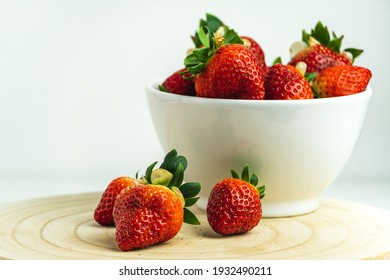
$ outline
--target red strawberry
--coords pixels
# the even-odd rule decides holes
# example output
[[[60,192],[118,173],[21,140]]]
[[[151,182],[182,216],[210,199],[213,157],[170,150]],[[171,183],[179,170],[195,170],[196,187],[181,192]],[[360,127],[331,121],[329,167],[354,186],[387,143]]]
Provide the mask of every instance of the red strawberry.
[[[183,222],[191,224],[199,224],[198,220],[192,212],[186,208],[196,203],[199,197],[195,197],[200,191],[200,184],[195,182],[189,182],[182,184],[184,177],[184,171],[187,165],[187,161],[185,157],[177,154],[177,150],[172,150],[165,157],[163,162],[158,169],[153,169],[157,163],[157,161],[148,167],[143,177],[135,180],[134,184],[130,187],[123,189],[116,198],[113,212],[113,217],[116,227],[116,240],[119,248],[124,251],[142,248],[166,241],[174,237],[179,231]]]
[[[186,79],[191,75],[185,75],[179,74],[186,71],[185,67],[184,69],[177,71],[168,77],[159,87],[160,90],[164,91],[181,95],[185,95],[194,96],[196,95],[194,81],[191,79]]]
[[[262,76],[262,72],[255,59],[251,51],[242,45],[238,44],[224,45],[218,49],[215,54],[210,60],[204,71],[195,77],[195,87],[198,96],[202,97],[217,98],[240,99],[264,99],[264,86]]]
[[[249,49],[254,55],[258,64],[259,64],[260,68],[266,68],[267,66],[265,60],[265,56],[263,51],[261,47],[255,40],[250,37],[246,36],[241,36],[241,38],[244,42],[244,45],[248,47]]]
[[[319,72],[328,67],[336,65],[351,65],[351,62],[345,56],[338,54],[324,46],[320,44],[315,45],[307,47],[294,56],[288,64],[295,66],[300,61],[307,63],[307,72]]]
[[[306,45],[306,47],[296,53],[291,48],[293,56],[289,64],[294,66],[301,61],[307,63],[307,72],[312,73],[318,73],[328,67],[338,65],[351,65],[355,58],[359,56],[363,51],[358,49],[350,48],[341,51],[341,45],[343,36],[337,37],[334,31],[331,39],[329,29],[320,22],[318,22],[314,29],[312,29],[310,34],[305,31],[302,32],[302,42],[296,45],[301,47]]]
[[[363,67],[355,66],[350,66],[342,65],[340,66],[336,66],[330,67],[320,72],[317,76],[313,81],[312,86],[318,97],[332,97],[348,95],[357,93],[361,92],[365,90],[372,76],[372,74],[370,70]]]
[[[242,178],[240,179],[236,172],[232,171],[233,178],[228,178],[223,180],[215,185],[210,194],[207,206],[207,219],[212,229],[216,232],[223,235],[230,235],[242,233],[249,231],[258,225],[262,217],[262,210],[261,199],[264,195],[265,185],[258,188],[255,187],[258,181],[257,175],[252,175],[249,179],[249,170],[246,164],[242,173]]]
[[[184,60],[187,70],[195,76],[195,88],[198,96],[212,98],[243,99],[264,99],[264,91],[263,72],[251,51],[243,45],[243,42],[234,30],[229,29],[224,33],[224,37],[217,38],[213,35],[209,35],[201,29],[198,33],[199,39],[202,43],[203,47],[197,48]]]
[[[113,226],[114,224],[112,213],[114,206],[115,200],[117,196],[124,188],[130,187],[135,183],[133,178],[122,176],[124,177],[119,177],[111,181],[102,195],[101,199],[97,207],[94,212],[94,217],[95,221],[101,225],[106,226]]]
[[[313,95],[311,87],[307,80],[302,75],[296,68],[290,65],[276,64],[269,68],[269,71],[265,81],[265,90],[266,94],[265,99],[277,100],[298,99],[312,99]]]
[[[165,186],[157,185],[146,185],[140,184],[133,187],[126,189],[118,196],[115,204],[114,217],[116,224],[116,240],[118,245],[121,250],[126,251],[142,248],[166,241],[172,238],[179,232],[183,222],[184,217],[183,204],[179,198],[172,190]]]

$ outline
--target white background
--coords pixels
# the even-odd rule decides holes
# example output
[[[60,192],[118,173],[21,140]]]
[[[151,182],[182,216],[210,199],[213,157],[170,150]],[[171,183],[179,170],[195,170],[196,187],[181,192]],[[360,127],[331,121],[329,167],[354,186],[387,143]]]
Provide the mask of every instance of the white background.
[[[335,183],[340,188],[330,187],[329,194],[344,198],[354,197],[355,191],[361,194],[360,200],[365,200],[364,196],[377,197],[377,205],[384,206],[390,201],[390,109],[389,47],[390,43],[390,1],[380,0],[356,1],[281,1],[218,0],[112,1],[87,0],[81,1],[43,1],[0,0],[0,184],[2,195],[0,202],[49,194],[103,190],[110,180],[120,175],[133,175],[139,170],[143,171],[149,163],[162,158],[163,152],[157,138],[149,114],[143,87],[150,81],[168,75],[182,67],[186,51],[192,44],[190,37],[207,11],[213,13],[241,34],[255,38],[263,48],[268,65],[278,56],[282,56],[284,62],[288,61],[290,43],[300,39],[302,29],[310,30],[319,19],[338,35],[345,34],[343,47],[356,47],[366,50],[355,62],[372,70],[373,76],[371,83],[374,93],[365,125],[355,150],[343,172]]]

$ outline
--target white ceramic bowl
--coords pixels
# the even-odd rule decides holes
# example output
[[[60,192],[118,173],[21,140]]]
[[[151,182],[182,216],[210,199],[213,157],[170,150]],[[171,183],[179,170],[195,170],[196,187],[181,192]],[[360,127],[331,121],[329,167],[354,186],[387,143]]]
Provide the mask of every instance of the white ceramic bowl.
[[[199,181],[202,185],[201,198],[198,203],[201,208],[205,209],[210,191],[215,184],[224,178],[229,177],[231,167],[240,173],[245,163],[249,164],[251,173],[256,173],[259,177],[259,184],[266,184],[265,198],[262,200],[264,217],[277,217],[297,215],[314,211],[319,205],[322,193],[339,175],[350,156],[358,139],[366,114],[372,92],[369,87],[365,92],[348,96],[323,99],[282,101],[278,100],[240,100],[212,99],[177,95],[158,91],[160,80],[147,84],[146,93],[151,115],[157,135],[165,152],[175,148],[189,160],[185,176],[186,181]]]

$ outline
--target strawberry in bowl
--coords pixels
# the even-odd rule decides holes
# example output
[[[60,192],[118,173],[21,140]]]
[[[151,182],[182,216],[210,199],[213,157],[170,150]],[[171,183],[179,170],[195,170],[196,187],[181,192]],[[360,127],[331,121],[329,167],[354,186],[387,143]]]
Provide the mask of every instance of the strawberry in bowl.
[[[198,205],[206,210],[208,199],[215,184],[226,177],[225,170],[239,168],[246,164],[250,165],[254,173],[262,174],[260,185],[267,185],[267,194],[262,201],[262,217],[279,217],[308,213],[318,208],[322,193],[339,175],[352,153],[363,126],[372,93],[369,83],[372,74],[367,68],[354,65],[355,59],[361,50],[347,49],[338,52],[326,45],[322,39],[314,39],[323,25],[319,25],[306,37],[311,41],[317,40],[317,47],[307,50],[310,46],[304,42],[293,45],[293,59],[286,64],[278,63],[264,67],[245,43],[245,37],[213,17],[208,15],[193,38],[197,45],[184,60],[186,78],[194,82],[196,96],[187,96],[163,92],[158,89],[165,79],[155,80],[146,86],[146,95],[156,133],[164,150],[168,151],[174,147],[186,154],[191,164],[186,174],[190,180],[202,183]],[[307,51],[325,49],[331,50],[308,55]],[[330,44],[338,44],[340,37],[333,36],[336,41]],[[317,57],[323,64],[319,64],[312,57]]]

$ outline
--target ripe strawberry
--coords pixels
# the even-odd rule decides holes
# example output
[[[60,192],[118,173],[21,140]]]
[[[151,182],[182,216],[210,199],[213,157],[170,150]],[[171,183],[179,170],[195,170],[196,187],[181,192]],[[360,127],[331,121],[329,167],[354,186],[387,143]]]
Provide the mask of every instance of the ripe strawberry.
[[[304,49],[294,56],[288,64],[295,66],[300,61],[307,63],[307,72],[313,73],[313,71],[317,73],[328,67],[336,65],[352,65],[348,58],[335,52],[320,44],[315,44],[317,45],[310,46]]]
[[[265,99],[276,100],[307,99],[311,99],[314,98],[310,84],[308,82],[296,68],[290,65],[276,64],[269,68],[268,74],[265,80],[265,92],[266,94]]]
[[[266,68],[267,66],[265,60],[265,56],[263,51],[261,47],[253,38],[246,36],[241,36],[241,38],[244,42],[244,45],[248,47],[255,57],[258,64],[259,64],[260,68]]]
[[[113,226],[114,224],[112,213],[114,206],[115,200],[118,194],[125,188],[130,187],[135,183],[133,178],[122,176],[124,177],[119,177],[111,181],[102,195],[101,199],[97,207],[94,212],[94,218],[96,222],[103,226]]]
[[[183,95],[195,96],[196,95],[194,82],[192,79],[187,79],[190,75],[183,75],[179,74],[182,73],[186,71],[186,69],[185,68],[178,71],[177,71],[168,77],[159,87],[160,90],[163,91],[176,94]]]
[[[318,97],[332,97],[348,95],[357,93],[361,92],[365,90],[371,78],[372,74],[370,70],[363,67],[355,66],[351,66],[342,65],[340,66],[336,66],[330,67],[326,69],[319,73],[312,83],[313,88],[316,93]]]
[[[213,35],[205,33],[201,27],[198,33],[199,39],[201,40],[203,47],[197,48],[184,60],[187,70],[195,76],[195,88],[198,96],[212,98],[243,99],[264,99],[264,90],[263,73],[253,54],[248,48],[244,46],[242,41],[235,31],[229,29],[224,33],[224,37],[217,38]]]
[[[185,157],[177,154],[177,150],[172,150],[165,157],[163,162],[158,169],[153,170],[157,162],[155,162],[148,167],[143,177],[135,180],[134,186],[123,189],[120,194],[116,197],[113,213],[113,217],[116,227],[116,240],[119,248],[124,251],[142,248],[169,240],[175,236],[179,231],[183,222],[191,224],[200,224],[195,215],[187,208],[196,203],[199,197],[195,197],[200,191],[200,184],[196,182],[189,182],[182,184],[184,177],[184,172],[187,166],[187,161]]]
[[[247,48],[240,44],[224,45],[218,49],[215,54],[210,60],[204,71],[195,77],[195,86],[198,96],[202,97],[217,98],[240,99],[264,99],[264,86],[262,76],[262,72],[253,55]]]
[[[319,21],[310,34],[305,31],[302,32],[302,42],[295,43],[290,50],[291,52],[292,58],[289,64],[294,66],[301,61],[307,63],[307,72],[312,73],[318,73],[328,67],[338,65],[352,65],[354,59],[360,55],[363,51],[358,49],[350,48],[341,51],[341,45],[343,36],[337,37],[333,31],[333,37],[331,38],[328,28]],[[298,50],[293,48],[299,46]],[[299,51],[299,49],[303,47],[304,48]]]
[[[141,248],[166,241],[174,237],[180,231],[184,218],[183,203],[179,198],[172,190],[165,186],[159,185],[150,185],[139,184],[124,190],[117,198],[115,205],[114,216],[116,224],[116,240],[120,249],[124,251]]]
[[[253,174],[249,179],[249,169],[247,164],[243,170],[241,180],[236,172],[232,171],[233,178],[227,178],[216,184],[210,194],[207,206],[207,219],[212,229],[216,232],[223,235],[230,235],[243,233],[249,231],[258,225],[262,216],[262,207],[260,199],[264,196],[265,186],[263,186],[256,188],[258,180],[257,176]]]

